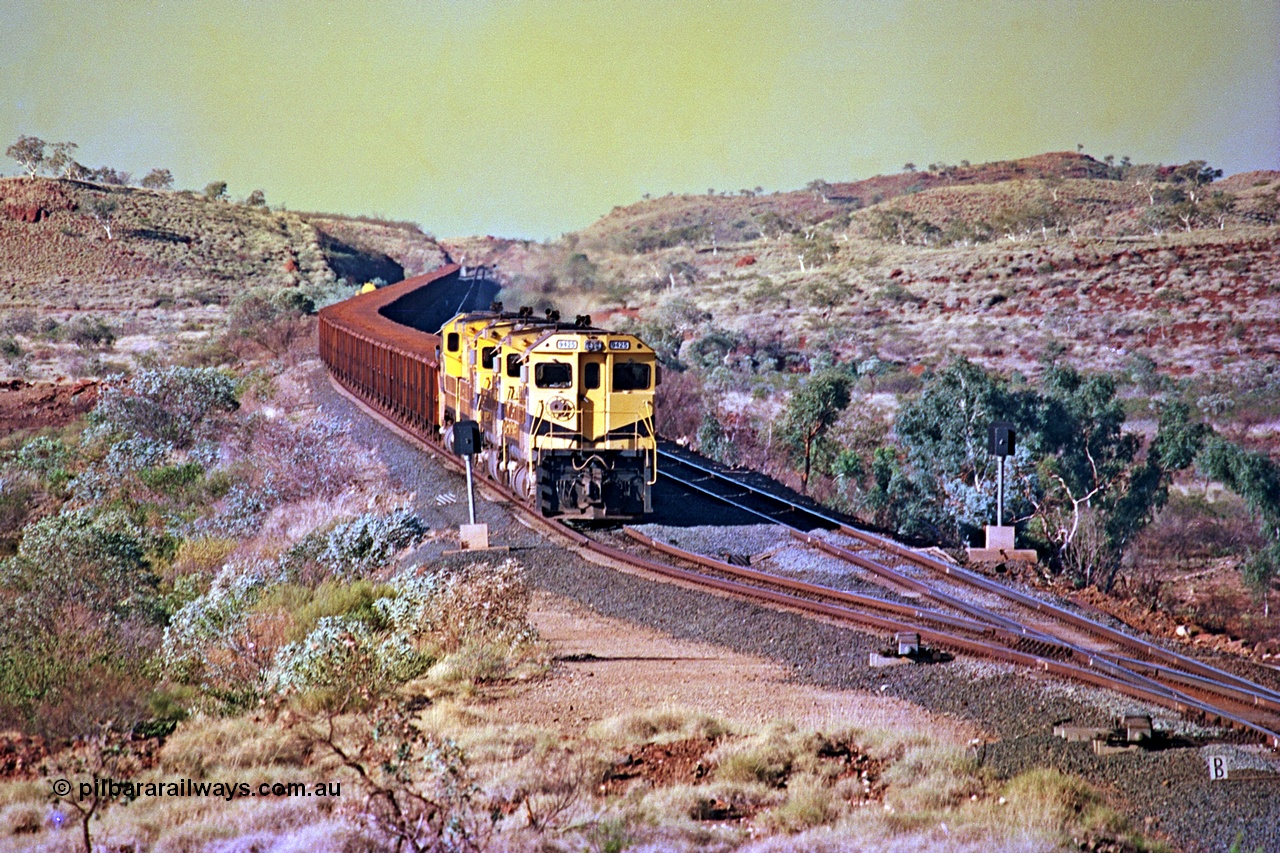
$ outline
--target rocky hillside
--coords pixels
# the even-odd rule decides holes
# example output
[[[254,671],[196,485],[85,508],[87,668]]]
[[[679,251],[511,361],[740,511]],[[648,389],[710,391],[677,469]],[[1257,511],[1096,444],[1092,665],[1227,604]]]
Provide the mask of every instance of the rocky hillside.
[[[521,299],[670,325],[686,346],[714,333],[727,332],[728,362],[766,346],[793,351],[799,364],[825,351],[843,359],[876,358],[905,367],[928,366],[960,353],[993,368],[1034,372],[1045,351],[1060,352],[1084,367],[1112,370],[1141,362],[1167,374],[1238,377],[1270,369],[1280,351],[1280,231],[1275,224],[1280,172],[1253,172],[1214,182],[1208,167],[1117,166],[1077,154],[1064,153],[976,166],[944,166],[850,183],[813,182],[807,190],[785,193],[664,197],[617,209],[587,228],[548,246],[486,238],[449,243],[453,253],[495,265]],[[699,310],[679,319],[685,303]]]
[[[189,191],[174,192],[41,178],[0,178],[0,299],[9,306],[118,309],[131,302],[136,308],[155,298],[225,298],[246,287],[321,284],[347,277],[358,284],[378,276],[386,280],[403,278],[403,266],[378,248],[383,231],[396,230],[404,235],[397,246],[420,267],[430,259],[434,243],[428,236],[374,222],[321,218],[209,198]],[[121,302],[121,284],[133,293]]]
[[[391,282],[439,266],[447,257],[434,240],[410,223],[289,212],[183,191],[154,190],[49,178],[0,178],[0,369],[15,377],[50,379],[65,375],[96,376],[129,366],[161,343],[193,345],[226,327],[230,309],[247,294],[294,291],[310,302],[333,300],[354,291],[353,287],[375,279]]]
[[[1043,155],[1018,161],[958,166],[937,166],[927,171],[912,171],[849,182],[812,181],[806,189],[766,194],[757,190],[741,190],[736,193],[710,193],[705,196],[667,196],[617,208],[576,235],[586,243],[604,247],[645,251],[690,241],[727,243],[764,237],[828,221],[857,210],[924,193],[943,198],[958,188],[989,186],[1029,180],[1055,181],[1101,179],[1111,174],[1114,168],[1085,156],[1065,153]]]

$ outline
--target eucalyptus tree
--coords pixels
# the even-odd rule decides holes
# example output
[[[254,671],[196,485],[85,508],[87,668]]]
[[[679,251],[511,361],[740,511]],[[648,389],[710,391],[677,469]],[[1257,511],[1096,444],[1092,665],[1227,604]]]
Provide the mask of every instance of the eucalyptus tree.
[[[780,431],[780,438],[790,448],[793,459],[800,467],[802,493],[807,494],[815,454],[827,433],[849,404],[852,378],[846,373],[834,367],[810,376],[792,395],[786,409]]]

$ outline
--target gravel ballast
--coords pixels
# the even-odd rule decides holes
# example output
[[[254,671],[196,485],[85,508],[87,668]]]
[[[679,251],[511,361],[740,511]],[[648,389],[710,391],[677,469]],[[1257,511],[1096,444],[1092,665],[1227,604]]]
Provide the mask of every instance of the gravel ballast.
[[[1176,732],[1191,732],[1172,712],[1148,707],[1115,694],[1047,678],[1020,668],[962,657],[948,663],[870,669],[868,654],[882,649],[890,639],[800,616],[654,581],[591,563],[519,525],[503,507],[477,498],[477,520],[489,523],[491,541],[511,546],[536,586],[576,600],[602,615],[623,619],[686,639],[719,644],[742,653],[764,656],[788,666],[797,680],[825,687],[872,691],[910,701],[932,711],[974,722],[994,739],[982,749],[982,761],[1002,778],[1036,767],[1052,767],[1078,775],[1115,794],[1119,805],[1136,825],[1168,836],[1179,848],[1190,851],[1227,851],[1240,835],[1243,850],[1280,851],[1280,779],[1209,781],[1207,758],[1222,746],[1095,756],[1089,743],[1069,743],[1051,736],[1053,724],[1064,721],[1086,726],[1109,726],[1117,713],[1151,713],[1157,727]],[[348,418],[355,440],[378,451],[397,489],[415,493],[412,507],[435,530],[467,521],[465,481],[422,450],[369,417],[336,391],[318,371],[314,388],[326,411]],[[434,560],[453,542],[429,542],[413,557]],[[745,553],[772,540],[759,531],[730,550]],[[454,494],[457,503],[436,505],[439,494]],[[1267,762],[1266,754],[1236,752],[1258,762]]]

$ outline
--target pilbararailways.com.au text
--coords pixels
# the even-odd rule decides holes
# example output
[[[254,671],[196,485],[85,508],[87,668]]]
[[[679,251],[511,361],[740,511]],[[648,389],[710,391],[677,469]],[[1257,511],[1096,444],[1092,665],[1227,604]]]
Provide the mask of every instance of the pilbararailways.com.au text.
[[[64,799],[92,800],[135,799],[146,797],[216,797],[229,801],[236,798],[259,797],[341,797],[341,783],[324,781],[312,783],[296,782],[265,782],[255,785],[245,782],[215,782],[186,779],[164,782],[135,782],[93,777],[92,781],[80,781],[74,784],[66,779],[52,780],[53,794]]]

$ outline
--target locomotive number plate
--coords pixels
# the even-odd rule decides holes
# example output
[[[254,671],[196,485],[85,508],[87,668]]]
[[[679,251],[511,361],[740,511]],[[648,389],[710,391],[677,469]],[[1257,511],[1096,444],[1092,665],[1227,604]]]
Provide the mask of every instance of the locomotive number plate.
[[[578,341],[571,339],[563,339],[557,340],[556,345],[557,349],[564,350],[574,350],[578,348]]]
[[[629,350],[631,347],[631,342],[628,340],[609,340],[609,348],[612,350]]]

